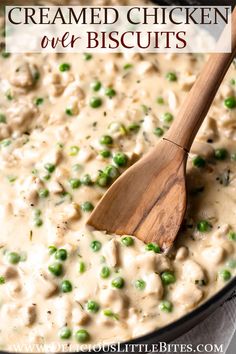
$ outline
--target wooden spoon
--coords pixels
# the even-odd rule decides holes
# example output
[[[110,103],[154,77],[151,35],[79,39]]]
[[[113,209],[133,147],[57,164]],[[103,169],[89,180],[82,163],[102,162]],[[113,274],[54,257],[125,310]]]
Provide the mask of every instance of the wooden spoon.
[[[232,53],[212,54],[189,94],[167,134],[152,151],[142,158],[119,177],[107,191],[92,213],[87,223],[99,230],[103,230],[121,235],[134,235],[145,242],[155,242],[164,249],[170,248],[175,240],[184,216],[186,208],[186,163],[189,151],[193,141],[206,115],[229,66],[236,54],[236,9],[232,16]]]

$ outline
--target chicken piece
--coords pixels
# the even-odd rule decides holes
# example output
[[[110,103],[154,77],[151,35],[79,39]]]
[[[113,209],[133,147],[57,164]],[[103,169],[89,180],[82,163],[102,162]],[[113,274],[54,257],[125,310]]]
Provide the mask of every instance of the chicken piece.
[[[154,295],[155,297],[156,298],[160,300],[162,298],[164,290],[162,284],[162,282],[159,275],[154,273],[152,273],[145,278],[147,279],[146,284],[147,284],[144,292],[145,294],[146,295],[151,296],[149,295]]]
[[[42,272],[38,278],[37,281],[37,286],[40,290],[42,297],[46,299],[51,297],[57,292],[58,288],[57,284],[54,283],[54,281],[49,279],[47,275]]]
[[[31,127],[32,123],[37,111],[35,107],[32,103],[29,103],[24,101],[20,101],[16,103],[18,104],[13,105],[7,110],[7,114],[9,118],[8,120],[8,124],[11,130],[14,131],[14,136],[18,136],[20,134],[26,131]]]
[[[36,306],[34,305],[29,305],[27,306],[22,308],[21,313],[21,319],[24,325],[27,326],[31,326],[34,322],[35,324],[36,318]]]
[[[62,185],[58,182],[56,181],[52,181],[48,183],[48,189],[50,192],[51,193],[55,194],[59,194],[63,192],[63,190],[64,190]]]
[[[154,64],[149,61],[141,61],[141,62],[137,64],[137,72],[141,75],[143,75],[151,73],[155,71],[156,71],[156,66],[155,68]]]
[[[6,280],[10,280],[16,278],[19,274],[17,269],[16,268],[16,267],[8,265],[0,265],[0,272],[1,276],[3,276]]]
[[[60,298],[56,298],[55,303],[54,301],[56,311],[55,314],[55,320],[58,326],[62,327],[64,326],[71,321],[72,311],[72,306],[71,302],[68,297],[62,297]]]
[[[189,91],[194,84],[196,80],[196,75],[191,74],[187,73],[180,79],[180,88],[185,91]]]
[[[70,83],[66,88],[64,92],[64,95],[70,97],[74,96],[77,97],[78,100],[81,100],[85,98],[85,94],[82,88],[80,87],[78,82],[74,81],[75,82]]]
[[[84,311],[80,306],[78,303],[77,307],[73,307],[72,314],[72,323],[75,325],[84,325],[88,323],[90,319],[90,318],[89,314]]]
[[[219,246],[215,245],[217,246],[213,246],[207,247],[203,250],[202,255],[206,264],[214,265],[218,265],[224,260],[225,256],[225,252],[223,247]]]
[[[112,239],[104,245],[103,250],[103,254],[106,259],[106,260],[111,267],[114,267],[118,265],[119,261],[119,245],[117,241],[118,240]]]
[[[38,75],[38,70],[36,66],[26,62],[20,62],[16,61],[13,66],[10,81],[10,83],[14,86],[18,88],[25,89],[30,89],[36,83]]]
[[[9,125],[4,123],[0,123],[0,140],[6,139],[6,138],[10,137],[11,133],[11,129]]]
[[[185,308],[187,309],[191,309],[195,307],[201,301],[203,297],[203,290],[199,288],[194,284],[190,283],[181,283],[183,284],[178,284],[172,293],[173,301],[181,305]]]
[[[183,264],[182,271],[182,278],[185,280],[195,283],[197,282],[206,280],[206,277],[203,269],[198,263],[194,261],[189,259],[190,260],[186,260]]]
[[[22,290],[22,286],[20,282],[18,280],[14,280],[12,281],[7,283],[7,288],[9,296],[14,299],[18,299],[20,294]]]
[[[212,146],[210,144],[196,140],[193,144],[191,150],[191,154],[198,155],[202,156],[203,157],[208,159],[212,157],[214,154],[214,150]]]
[[[176,253],[175,260],[180,261],[181,261],[185,260],[188,256],[189,252],[187,247],[183,246],[179,248]]]
[[[63,209],[62,218],[65,221],[70,221],[79,219],[81,215],[80,212],[80,208],[78,204],[74,202],[70,204],[65,206]]]

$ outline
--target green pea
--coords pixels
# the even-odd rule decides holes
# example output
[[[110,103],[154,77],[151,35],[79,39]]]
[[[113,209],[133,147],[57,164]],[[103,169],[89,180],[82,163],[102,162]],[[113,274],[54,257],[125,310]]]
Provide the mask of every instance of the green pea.
[[[68,328],[68,327],[64,327],[60,329],[59,334],[60,339],[69,339],[71,337],[72,333],[71,329]]]
[[[161,302],[159,306],[159,308],[161,311],[169,313],[172,312],[173,308],[173,304],[169,301],[168,300],[165,300],[161,301]]]
[[[216,149],[214,153],[215,158],[218,160],[225,160],[228,156],[228,151],[224,148],[218,148],[220,149]]]
[[[166,75],[166,79],[169,81],[173,82],[177,81],[177,75],[173,72],[168,72]]]
[[[81,330],[76,331],[75,336],[76,340],[80,343],[82,343],[87,342],[90,338],[90,336],[88,332],[84,329],[79,329]]]
[[[7,259],[9,263],[14,264],[18,264],[20,262],[21,258],[19,254],[15,252],[11,252],[7,254]]]
[[[39,218],[36,218],[34,221],[34,225],[37,227],[41,227],[43,224],[43,220]]]
[[[78,271],[79,269],[79,273],[84,273],[86,269],[86,266],[84,262],[80,262],[79,264]]]
[[[92,90],[96,92],[100,90],[102,85],[101,86],[101,82],[97,80],[96,80],[92,82],[91,85]]]
[[[111,136],[107,135],[103,135],[100,139],[100,144],[105,145],[111,145],[113,142],[113,138]]]
[[[61,284],[61,290],[63,293],[67,293],[72,291],[73,287],[72,288],[72,283],[68,280],[64,280]]]
[[[1,54],[2,58],[7,59],[5,58],[9,58],[11,54],[7,52],[2,52]]]
[[[127,70],[133,68],[133,65],[129,63],[128,63],[124,65],[123,68],[125,70]]]
[[[91,202],[87,201],[83,203],[82,202],[81,207],[82,211],[87,212],[91,212],[94,208],[93,204]]]
[[[227,238],[231,241],[236,241],[236,233],[232,231],[230,231],[227,236],[229,237]]]
[[[133,238],[129,236],[126,236],[121,239],[122,244],[126,246],[127,247],[132,246],[134,244],[134,240]]]
[[[223,271],[222,269],[219,273],[220,277],[225,281],[228,281],[231,277],[231,272],[225,269]]]
[[[112,88],[107,88],[105,91],[105,95],[109,97],[110,98],[114,97],[116,95],[116,91]]]
[[[197,157],[194,157],[192,161],[194,166],[200,168],[204,167],[206,164],[206,163],[205,159],[200,156],[195,156]]]
[[[91,177],[89,174],[86,174],[80,178],[80,183],[83,185],[88,186],[93,184]]]
[[[4,114],[0,114],[0,123],[6,123],[6,116]]]
[[[164,100],[163,97],[158,97],[156,100],[157,103],[161,105],[164,104]]]
[[[57,249],[54,245],[50,245],[48,248],[49,252],[50,255],[54,254],[57,250]]]
[[[54,263],[50,265],[49,265],[48,269],[53,275],[57,276],[61,276],[63,272],[63,267],[61,263],[57,262]]]
[[[104,158],[109,158],[111,156],[111,152],[108,150],[102,150],[98,153]]]
[[[232,78],[230,81],[230,84],[234,86],[235,84],[236,86],[236,80]]]
[[[164,135],[164,131],[161,127],[157,127],[156,129],[155,127],[154,134],[157,135],[159,137],[163,136]]]
[[[162,281],[164,285],[168,285],[174,283],[176,280],[175,276],[172,272],[168,271],[166,271],[162,273],[161,276]]]
[[[128,130],[131,132],[136,133],[140,130],[140,124],[136,123],[133,123],[128,126]]]
[[[98,312],[100,307],[98,303],[92,300],[91,300],[87,302],[86,307],[88,311],[94,313]]]
[[[35,105],[38,106],[42,104],[43,104],[44,100],[43,98],[39,97],[40,98],[36,98],[34,102]]]
[[[99,172],[98,178],[97,176],[96,182],[100,187],[104,187],[108,186],[110,182],[110,178],[109,177],[106,173],[102,172],[100,174]]]
[[[225,99],[224,102],[225,107],[229,109],[234,109],[236,106],[236,98],[234,97],[229,97]]]
[[[73,116],[74,114],[73,115],[73,110],[71,108],[67,108],[66,107],[65,112],[68,116]]]
[[[122,277],[118,277],[112,280],[112,286],[118,289],[120,289],[124,287],[125,283],[124,279]]]
[[[70,70],[71,67],[69,63],[62,63],[61,65],[60,63],[59,69],[61,72],[65,72]]]
[[[227,262],[226,266],[232,269],[235,269],[236,267],[236,259],[231,259]]]
[[[92,59],[92,54],[90,53],[84,53],[83,57],[85,61],[88,61]]]
[[[38,193],[39,197],[42,198],[47,198],[49,195],[49,190],[47,189],[40,189]]]
[[[35,209],[34,213],[34,217],[36,218],[40,217],[42,213],[40,209]]]
[[[113,160],[116,165],[121,166],[122,166],[122,167],[127,165],[128,160],[128,156],[125,154],[121,152],[116,153],[113,157]]]
[[[92,97],[90,100],[90,107],[93,108],[99,108],[102,104],[102,99],[98,97]]]
[[[135,287],[139,290],[144,290],[146,286],[146,282],[144,280],[140,279],[139,279],[135,281]]]
[[[102,245],[100,241],[95,240],[91,242],[90,246],[93,251],[93,252],[97,252],[101,249]]]
[[[148,243],[145,248],[147,251],[153,251],[155,253],[161,253],[161,249],[157,244],[153,243]]]
[[[79,179],[75,178],[71,178],[69,181],[69,183],[72,189],[76,189],[80,187],[81,183]]]
[[[4,277],[2,276],[0,276],[0,285],[6,284],[5,283],[6,281]]]
[[[104,170],[104,173],[109,177],[112,179],[116,179],[120,174],[118,169],[116,169],[118,168],[112,165],[108,165]]]
[[[109,277],[110,275],[110,271],[109,267],[105,266],[103,267],[102,268],[100,274],[101,277],[105,279]]]
[[[62,261],[65,261],[66,260],[68,256],[67,251],[66,249],[60,249],[56,251],[55,254],[55,259]]]
[[[173,116],[171,113],[167,112],[163,114],[162,119],[165,123],[171,123],[172,122],[174,117]]]
[[[54,164],[50,163],[46,163],[44,166],[44,167],[49,173],[53,173],[55,170],[56,166]]]
[[[202,220],[198,222],[197,225],[197,230],[200,232],[205,233],[203,232],[208,232],[211,228],[212,227],[210,223],[206,220]]]
[[[43,180],[47,181],[51,179],[51,175],[50,174],[46,174],[48,175],[44,175],[43,178],[42,176]]]

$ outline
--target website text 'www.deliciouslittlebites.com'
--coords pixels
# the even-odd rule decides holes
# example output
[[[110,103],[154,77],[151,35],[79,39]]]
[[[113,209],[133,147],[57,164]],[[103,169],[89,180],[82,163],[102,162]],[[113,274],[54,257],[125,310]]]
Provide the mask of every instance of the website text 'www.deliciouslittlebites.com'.
[[[78,346],[73,345],[66,343],[65,344],[55,342],[48,344],[15,344],[10,347],[11,352],[26,352],[30,351],[36,353],[52,353],[59,352],[63,353],[68,352],[83,352],[106,353],[172,353],[176,353],[180,354],[185,353],[224,353],[224,344],[206,343],[200,343],[196,345],[189,343],[186,344],[182,343],[177,344],[173,343],[169,344],[165,342],[154,343],[150,344],[120,344],[122,343],[107,345],[106,344],[96,345],[86,344]]]

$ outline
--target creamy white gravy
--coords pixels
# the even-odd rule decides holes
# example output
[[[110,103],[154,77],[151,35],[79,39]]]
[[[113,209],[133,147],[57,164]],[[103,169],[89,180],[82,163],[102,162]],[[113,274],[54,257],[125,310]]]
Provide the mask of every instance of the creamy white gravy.
[[[71,350],[83,342],[90,343],[109,343],[131,339],[166,325],[190,311],[207,299],[236,274],[236,196],[236,68],[232,65],[220,89],[204,124],[194,144],[188,160],[188,183],[189,199],[187,216],[173,251],[168,257],[159,252],[157,245],[146,251],[146,245],[134,237],[130,240],[96,231],[84,226],[87,217],[117,173],[121,173],[157,143],[168,129],[187,93],[193,84],[206,59],[204,55],[125,54],[115,55],[86,54],[66,55],[7,55],[3,52],[0,56],[0,219],[1,225],[0,250],[0,349],[13,350],[12,344],[22,345],[21,351],[36,351],[29,344],[71,343]],[[126,155],[117,155],[118,151]]]

